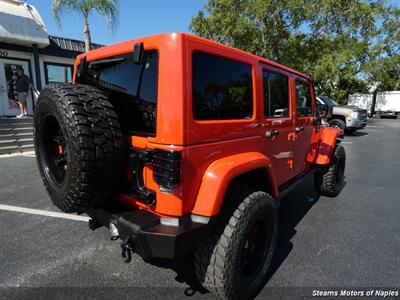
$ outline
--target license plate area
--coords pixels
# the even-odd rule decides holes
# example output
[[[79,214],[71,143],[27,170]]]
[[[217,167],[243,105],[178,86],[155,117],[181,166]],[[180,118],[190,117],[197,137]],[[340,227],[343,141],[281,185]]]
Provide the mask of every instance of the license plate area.
[[[156,202],[156,192],[153,190],[147,188],[144,183],[143,173],[144,165],[152,162],[153,154],[151,150],[141,150],[133,148],[130,148],[129,161],[131,177],[127,193],[129,195],[149,206],[154,206]]]

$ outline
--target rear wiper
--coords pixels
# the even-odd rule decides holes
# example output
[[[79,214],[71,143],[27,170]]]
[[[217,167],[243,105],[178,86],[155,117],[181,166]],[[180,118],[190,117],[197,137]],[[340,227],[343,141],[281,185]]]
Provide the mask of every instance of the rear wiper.
[[[107,65],[111,65],[118,64],[126,60],[126,58],[120,57],[117,58],[105,59],[93,61],[89,63],[89,67],[96,67],[101,65],[102,66]]]

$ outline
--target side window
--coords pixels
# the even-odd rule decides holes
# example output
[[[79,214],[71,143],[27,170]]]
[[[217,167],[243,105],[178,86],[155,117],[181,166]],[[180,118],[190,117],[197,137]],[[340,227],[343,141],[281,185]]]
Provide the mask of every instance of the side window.
[[[300,116],[313,116],[312,107],[311,94],[310,87],[308,84],[300,81],[296,81],[296,103],[297,115]]]
[[[194,52],[192,56],[192,78],[193,100],[193,115],[196,120],[218,120],[241,119],[251,118],[253,114],[252,69],[250,65],[226,58],[201,52]]]
[[[264,96],[264,113],[266,118],[280,118],[289,116],[289,98],[288,77],[283,75],[263,70]]]

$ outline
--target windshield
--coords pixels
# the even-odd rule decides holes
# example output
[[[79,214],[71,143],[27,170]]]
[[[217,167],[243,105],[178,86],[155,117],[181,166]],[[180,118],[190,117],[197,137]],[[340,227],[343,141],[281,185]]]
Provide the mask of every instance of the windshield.
[[[325,104],[331,106],[340,105],[337,102],[332,99],[328,97],[320,97],[320,98],[324,103]]]

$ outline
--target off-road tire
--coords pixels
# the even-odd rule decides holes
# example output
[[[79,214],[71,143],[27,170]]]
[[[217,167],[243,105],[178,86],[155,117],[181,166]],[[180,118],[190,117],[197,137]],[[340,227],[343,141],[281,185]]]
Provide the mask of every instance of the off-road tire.
[[[315,181],[316,189],[319,194],[324,196],[333,197],[337,196],[340,192],[342,188],[344,183],[345,161],[346,160],[345,149],[339,145],[334,148],[329,165],[325,167],[319,172],[315,173]]]
[[[220,215],[216,218],[214,226],[207,242],[196,250],[194,256],[194,262],[196,274],[199,281],[204,287],[218,296],[224,299],[245,299],[255,297],[263,287],[265,283],[266,274],[272,258],[276,244],[278,231],[278,209],[275,201],[268,193],[260,191],[256,191],[246,186],[229,190]],[[262,229],[265,221],[266,234],[262,236],[266,239],[266,248],[265,256],[258,262],[260,267],[255,273],[255,275],[250,277],[245,277],[242,271],[241,264],[241,257],[243,248],[250,243],[246,239],[250,231],[257,222],[261,222]]]
[[[346,124],[343,120],[339,119],[332,119],[328,121],[329,126],[332,127],[340,129],[344,131],[346,128]]]
[[[58,84],[49,84],[41,91],[34,115],[34,139],[36,156],[39,170],[46,188],[54,204],[64,212],[82,212],[85,208],[100,207],[116,192],[122,173],[123,142],[120,124],[111,104],[104,93],[94,87],[82,85]],[[66,161],[64,167],[65,173],[60,183],[55,179],[55,175],[51,171],[51,166],[54,170],[50,157],[51,151],[45,147],[51,140],[47,122],[54,124],[58,123],[64,144],[63,156]]]

